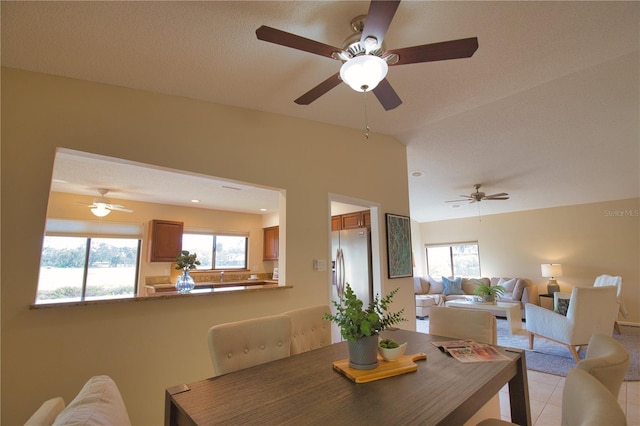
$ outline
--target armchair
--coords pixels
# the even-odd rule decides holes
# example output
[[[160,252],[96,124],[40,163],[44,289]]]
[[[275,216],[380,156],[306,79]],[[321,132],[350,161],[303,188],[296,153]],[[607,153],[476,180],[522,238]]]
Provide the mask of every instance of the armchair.
[[[593,333],[598,333],[611,336],[618,309],[616,298],[616,289],[612,287],[575,287],[571,294],[571,299],[566,316],[535,305],[529,304],[525,305],[526,313],[526,328],[529,333],[529,349],[533,349],[534,336],[542,337],[560,344],[567,346],[576,362],[580,361],[578,352],[582,346],[587,346]]]
[[[594,287],[615,286],[617,290],[617,301],[619,305],[619,314],[624,318],[628,318],[628,312],[625,307],[622,295],[622,277],[618,276],[601,275],[595,278]],[[615,331],[619,334],[622,334],[617,320],[617,318],[614,324]]]

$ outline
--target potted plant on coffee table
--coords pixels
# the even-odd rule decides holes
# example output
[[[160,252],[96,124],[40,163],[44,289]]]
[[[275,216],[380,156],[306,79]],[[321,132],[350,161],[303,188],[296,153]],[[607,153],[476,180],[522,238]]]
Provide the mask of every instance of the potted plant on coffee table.
[[[404,309],[397,312],[388,312],[389,306],[398,289],[393,290],[387,296],[380,298],[378,294],[366,308],[363,302],[359,299],[348,283],[346,283],[346,288],[343,296],[340,301],[332,301],[336,309],[336,314],[325,314],[324,319],[332,321],[338,325],[342,336],[349,343],[349,364],[351,368],[364,370],[376,368],[378,364],[377,354],[378,338],[378,333],[391,326],[406,320],[403,316]]]
[[[482,282],[479,282],[479,284],[474,291],[474,294],[482,299],[485,303],[495,303],[496,296],[500,296],[504,294],[505,290],[504,286],[498,285],[492,286]]]

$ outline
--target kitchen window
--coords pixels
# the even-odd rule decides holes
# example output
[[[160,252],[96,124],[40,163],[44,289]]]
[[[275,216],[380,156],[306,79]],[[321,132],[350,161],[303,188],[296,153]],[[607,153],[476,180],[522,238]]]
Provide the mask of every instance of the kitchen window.
[[[139,272],[142,232],[142,224],[120,223],[112,223],[100,221],[88,221],[48,218],[46,224],[40,263],[40,267],[35,304],[47,304],[136,297]]]
[[[426,247],[427,269],[427,273],[433,277],[438,278],[442,276],[449,277],[480,277],[479,247],[477,242],[470,242],[466,243],[457,243],[442,245],[429,245]]]
[[[73,237],[67,236],[45,236],[42,251],[36,303],[58,303],[120,298],[136,297],[140,247],[141,240],[128,238]]]
[[[190,233],[185,231],[182,240],[182,246],[183,250],[187,250],[191,253],[197,253],[197,259],[202,263],[196,269],[227,270],[247,270],[248,235],[233,235]]]

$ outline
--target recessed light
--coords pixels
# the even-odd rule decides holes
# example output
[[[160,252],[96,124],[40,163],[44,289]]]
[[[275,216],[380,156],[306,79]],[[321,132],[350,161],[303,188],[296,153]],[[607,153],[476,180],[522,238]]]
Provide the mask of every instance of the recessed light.
[[[458,208],[461,206],[458,204],[454,204],[450,206],[453,208]]]
[[[192,199],[191,202],[194,203],[198,203],[201,201],[197,199]]]
[[[260,208],[260,211],[265,212],[268,210],[265,208]]]
[[[413,171],[412,173],[411,171],[411,176],[415,177],[419,177],[423,176],[424,173],[421,171]]]

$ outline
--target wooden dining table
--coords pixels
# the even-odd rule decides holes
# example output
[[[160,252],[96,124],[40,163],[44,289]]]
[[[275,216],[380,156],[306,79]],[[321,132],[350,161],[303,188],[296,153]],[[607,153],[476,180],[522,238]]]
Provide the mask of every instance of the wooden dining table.
[[[238,425],[255,424],[278,425],[369,425],[380,424],[461,425],[494,396],[504,385],[508,383],[512,422],[522,425],[531,425],[525,354],[522,350],[496,347],[512,360],[465,364],[444,353],[430,342],[456,339],[403,330],[385,330],[380,337],[408,343],[406,355],[425,353],[428,359],[416,361],[416,371],[365,383],[356,383],[333,368],[333,362],[348,358],[348,342],[342,342],[231,373],[169,388],[165,392],[165,425]]]

